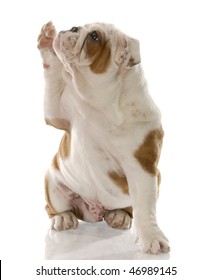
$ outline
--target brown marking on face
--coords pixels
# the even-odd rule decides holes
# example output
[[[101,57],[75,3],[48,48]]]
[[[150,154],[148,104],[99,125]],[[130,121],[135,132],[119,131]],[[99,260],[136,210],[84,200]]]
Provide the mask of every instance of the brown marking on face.
[[[69,131],[70,129],[70,124],[68,120],[60,118],[51,119],[47,119],[46,117],[45,121],[47,125],[50,125],[58,129],[65,130],[65,131]]]
[[[59,155],[62,159],[66,159],[70,154],[71,140],[71,138],[70,133],[66,132],[65,132],[61,140],[59,148]]]
[[[57,213],[53,207],[52,207],[49,194],[49,185],[47,175],[45,178],[45,199],[47,203],[45,207],[45,209],[49,217],[50,218],[51,218],[57,214]]]
[[[126,176],[123,174],[124,175],[120,175],[114,171],[110,172],[108,172],[109,177],[110,177],[117,186],[120,187],[124,194],[125,194],[129,195],[128,184]]]
[[[87,37],[86,41],[87,55],[92,63],[91,62],[90,68],[94,73],[99,74],[106,72],[111,60],[111,50],[109,44],[109,43],[106,39],[105,35],[103,33],[96,31],[98,35],[99,39],[97,41],[93,40],[91,36],[89,34]]]
[[[149,133],[146,137],[144,141],[140,146],[135,152],[134,155],[144,169],[148,172],[153,175],[158,176],[158,182],[160,182],[160,178],[159,171],[157,167],[160,156],[160,154],[162,146],[162,142],[164,134],[162,127],[159,129],[157,129]]]

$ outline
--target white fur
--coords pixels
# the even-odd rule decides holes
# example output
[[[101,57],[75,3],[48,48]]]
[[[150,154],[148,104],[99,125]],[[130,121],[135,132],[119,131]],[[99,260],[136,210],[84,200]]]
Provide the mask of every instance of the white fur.
[[[133,210],[135,233],[145,252],[155,253],[170,251],[167,239],[157,225],[156,215],[157,181],[156,177],[144,170],[134,156],[134,153],[142,143],[146,135],[153,130],[161,127],[161,115],[159,110],[148,93],[147,85],[140,64],[130,67],[116,65],[121,62],[117,46],[124,37],[125,42],[132,42],[132,48],[127,50],[126,54],[131,56],[136,50],[138,42],[118,31],[111,25],[95,24],[95,28],[99,29],[106,34],[111,43],[111,52],[115,57],[106,73],[102,74],[95,74],[89,68],[86,54],[82,51],[79,56],[79,49],[88,32],[93,29],[93,25],[83,26],[80,32],[75,34],[65,33],[62,38],[57,37],[54,42],[54,46],[57,56],[45,50],[41,50],[43,61],[51,66],[44,70],[46,83],[44,109],[45,118],[49,119],[60,118],[68,120],[71,125],[71,155],[65,160],[60,159],[60,172],[51,167],[48,173],[49,187],[49,193],[52,204],[57,211],[61,212],[69,209],[70,203],[65,197],[58,193],[56,186],[60,183],[70,186],[71,190],[88,200],[101,203],[106,209],[119,209],[132,205]],[[108,171],[114,171],[124,173],[128,182],[130,196],[122,192],[108,176]],[[61,217],[56,216],[54,222],[56,229],[62,225]],[[66,41],[68,36],[73,36],[69,43],[73,47],[70,51]],[[73,217],[66,216],[67,224]],[[93,221],[88,212],[88,220]],[[62,47],[62,39],[65,42]],[[134,108],[129,106],[134,104]]]

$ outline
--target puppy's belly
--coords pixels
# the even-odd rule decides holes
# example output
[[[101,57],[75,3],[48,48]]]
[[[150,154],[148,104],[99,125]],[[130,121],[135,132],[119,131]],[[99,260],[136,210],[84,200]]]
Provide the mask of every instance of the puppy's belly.
[[[110,210],[120,208],[124,208],[130,206],[131,204],[129,195],[119,186],[113,181],[109,175],[109,172],[113,171],[117,171],[120,169],[117,162],[113,157],[113,156],[106,152],[98,146],[90,145],[82,145],[84,146],[78,144],[76,146],[72,145],[72,151],[70,156],[64,160],[60,160],[61,181],[67,186],[70,190],[79,195],[85,200],[96,203],[100,203],[104,208]]]

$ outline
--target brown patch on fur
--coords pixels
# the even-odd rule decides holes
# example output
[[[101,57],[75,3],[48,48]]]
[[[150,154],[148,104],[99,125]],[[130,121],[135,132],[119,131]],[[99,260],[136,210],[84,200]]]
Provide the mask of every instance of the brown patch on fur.
[[[49,217],[50,218],[51,218],[57,214],[57,213],[53,207],[52,207],[49,195],[48,186],[49,188],[48,181],[47,177],[45,177],[45,199],[47,203],[46,207],[45,205],[45,210],[46,210]]]
[[[86,40],[86,42],[87,54],[91,62],[90,68],[94,73],[99,74],[106,72],[107,69],[109,65],[111,58],[111,50],[108,42],[105,37],[105,35],[97,31],[96,33],[98,34],[99,40],[97,41],[93,40],[89,34]]]
[[[56,153],[52,161],[52,165],[54,168],[59,170],[59,164],[58,153]]]
[[[67,158],[70,154],[71,138],[70,133],[66,132],[65,132],[61,140],[59,148],[59,156],[63,159]]]
[[[157,167],[160,156],[160,154],[162,146],[162,142],[164,134],[162,127],[161,128],[153,131],[149,133],[146,137],[144,141],[140,146],[135,152],[134,155],[142,166],[146,171],[158,177],[158,182],[160,182],[160,178],[159,171]]]
[[[120,175],[114,171],[108,173],[109,176],[118,187],[120,187],[124,194],[128,194],[129,196],[128,184],[126,176],[123,174],[124,175]]]
[[[61,140],[59,147],[59,151],[55,155],[53,158],[52,163],[52,165],[54,168],[59,170],[60,169],[59,162],[59,157],[61,157],[63,159],[67,158],[70,154],[71,137],[69,133],[67,132],[65,132]]]
[[[70,129],[70,125],[69,121],[68,121],[65,119],[59,118],[55,118],[57,119],[45,119],[46,124],[49,125],[50,125],[58,129],[64,130],[65,131],[69,131]]]

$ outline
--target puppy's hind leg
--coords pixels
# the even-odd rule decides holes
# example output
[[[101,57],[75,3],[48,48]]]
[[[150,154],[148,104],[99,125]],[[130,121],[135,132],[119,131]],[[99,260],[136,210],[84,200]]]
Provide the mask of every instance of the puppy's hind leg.
[[[46,210],[48,214],[52,221],[52,228],[59,231],[69,229],[74,229],[78,227],[78,219],[89,222],[97,222],[102,220],[104,211],[101,208],[99,215],[94,213],[90,209],[89,205],[86,200],[79,195],[75,193],[58,179],[61,175],[59,170],[52,166],[46,175],[45,180],[45,195],[47,204],[46,206]]]
[[[77,215],[80,219],[80,210],[74,211],[72,204],[73,197],[67,193],[61,192],[60,188],[60,184],[57,179],[56,173],[57,171],[50,169],[47,173],[45,179],[45,196],[47,204],[46,203],[46,208],[45,208],[52,222],[52,229],[58,230],[59,231],[69,229],[74,229],[78,227],[78,220],[76,216]],[[75,214],[72,212],[76,212]]]

